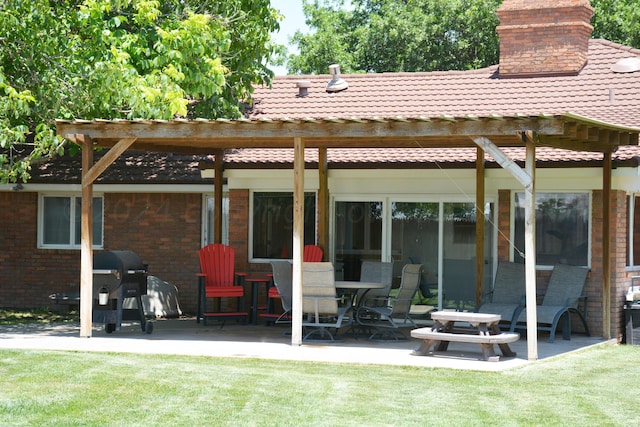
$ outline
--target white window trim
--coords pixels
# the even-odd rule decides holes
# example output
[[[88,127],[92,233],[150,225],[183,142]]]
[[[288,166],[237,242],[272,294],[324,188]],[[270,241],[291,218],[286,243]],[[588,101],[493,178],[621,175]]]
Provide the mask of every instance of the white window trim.
[[[68,193],[70,192],[60,193],[38,193],[37,230],[37,245],[38,249],[46,249],[81,250],[81,244],[77,245],[73,243],[75,240],[75,228],[73,222],[71,225],[71,229],[70,244],[46,244],[43,242],[44,236],[44,198],[49,197],[67,197],[72,199],[72,201],[81,197],[81,193]],[[93,198],[102,198],[102,210],[101,214],[102,218],[102,228],[101,232],[103,241],[98,244],[94,242],[93,249],[103,249],[104,245],[104,198],[103,194],[94,194]],[[75,203],[70,203],[71,208],[70,219],[75,217]]]

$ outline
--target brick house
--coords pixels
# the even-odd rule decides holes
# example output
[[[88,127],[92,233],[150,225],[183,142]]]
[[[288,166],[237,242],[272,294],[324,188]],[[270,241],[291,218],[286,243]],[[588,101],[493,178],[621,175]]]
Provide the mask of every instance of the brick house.
[[[632,66],[640,51],[603,40],[589,40],[591,9],[587,1],[560,1],[551,6],[515,0],[505,1],[499,10],[501,47],[500,64],[480,70],[424,73],[394,73],[339,76],[349,89],[327,93],[327,85],[336,75],[276,77],[272,88],[258,88],[244,122],[282,125],[318,122],[339,124],[424,122],[440,126],[474,123],[497,128],[519,122],[536,122],[542,135],[546,123],[561,118],[564,125],[562,137],[545,139],[536,149],[538,291],[542,293],[551,267],[560,261],[591,268],[586,288],[588,319],[592,334],[603,335],[603,284],[605,267],[603,233],[603,146],[613,140],[610,223],[611,336],[621,337],[624,293],[640,266],[640,211],[636,195],[640,190],[637,131],[640,126],[640,71]],[[488,288],[498,259],[522,262],[523,228],[522,186],[489,154],[483,154],[484,209],[476,208],[477,147],[452,133],[438,144],[411,137],[386,148],[373,132],[367,143],[354,139],[354,148],[326,148],[329,201],[327,238],[318,235],[319,174],[325,161],[318,147],[305,149],[305,239],[322,241],[328,259],[334,262],[343,278],[355,278],[361,259],[395,260],[400,264],[414,258],[423,262],[441,308],[473,305],[475,223],[480,209],[486,216],[484,284]],[[179,286],[183,310],[194,313],[196,300],[197,250],[217,237],[236,248],[238,269],[266,272],[268,259],[291,257],[292,202],[294,150],[275,137],[273,143],[259,147],[224,148],[224,202],[222,236],[212,236],[214,180],[201,178],[200,165],[216,157],[203,147],[194,154],[167,154],[128,150],[95,181],[93,192],[98,201],[93,244],[98,249],[131,249],[150,265],[151,273]],[[15,190],[13,185],[0,186],[0,208],[9,213],[0,218],[0,307],[34,307],[48,304],[48,294],[78,287],[80,266],[78,213],[82,178],[79,158],[66,157],[38,165],[32,181]],[[522,165],[525,159],[525,146],[509,143],[495,138],[506,157]],[[589,135],[590,123],[600,127],[600,136]],[[631,138],[616,139],[627,130]]]

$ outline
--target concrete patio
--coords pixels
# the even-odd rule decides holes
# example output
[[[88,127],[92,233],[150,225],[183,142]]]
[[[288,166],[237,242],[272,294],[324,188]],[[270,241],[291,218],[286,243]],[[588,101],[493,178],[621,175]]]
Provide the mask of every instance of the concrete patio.
[[[292,347],[286,325],[243,325],[230,320],[223,325],[211,322],[206,326],[199,324],[192,318],[155,320],[153,334],[143,334],[138,322],[123,324],[122,330],[107,334],[102,325],[94,325],[92,338],[81,338],[79,324],[75,323],[48,325],[0,325],[0,348],[9,349],[110,352],[248,358],[343,363],[390,365],[494,371],[505,370],[533,363],[527,360],[527,341],[522,338],[509,346],[518,354],[516,358],[502,358],[497,362],[482,361],[480,348],[475,344],[451,343],[447,352],[426,356],[411,356],[412,350],[418,347],[420,341],[413,339],[407,341],[386,343],[372,342],[363,337],[355,338],[343,331],[340,335],[343,341],[330,344],[308,344]],[[581,334],[573,334],[571,340],[565,342],[559,333],[554,343],[548,343],[548,335],[540,334],[538,342],[539,360],[545,360],[591,346],[612,343],[599,337],[587,337]]]

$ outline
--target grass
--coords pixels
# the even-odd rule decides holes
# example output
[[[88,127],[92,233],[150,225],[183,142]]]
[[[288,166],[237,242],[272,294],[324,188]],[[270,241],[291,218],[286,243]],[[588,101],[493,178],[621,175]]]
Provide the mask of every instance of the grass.
[[[204,357],[0,350],[0,425],[96,425],[133,426],[137,425],[322,426],[401,426],[450,425],[472,426],[587,425],[599,426],[638,425],[640,421],[637,399],[637,361],[640,357],[640,346],[599,346],[505,372],[475,372],[411,367],[373,366]]]

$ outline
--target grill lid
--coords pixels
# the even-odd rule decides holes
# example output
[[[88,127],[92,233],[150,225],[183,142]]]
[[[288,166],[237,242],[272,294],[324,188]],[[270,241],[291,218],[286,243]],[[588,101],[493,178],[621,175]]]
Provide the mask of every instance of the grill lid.
[[[119,272],[119,278],[124,278],[129,275],[146,271],[145,267],[140,258],[134,252],[125,250],[114,250],[110,251],[105,251],[95,255],[93,258],[93,270],[115,270]]]

